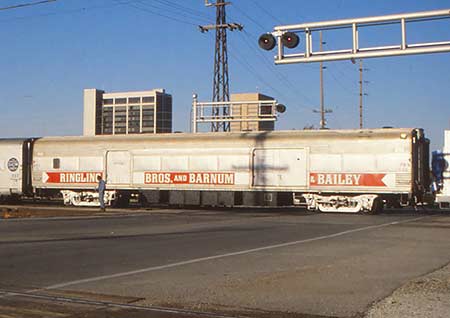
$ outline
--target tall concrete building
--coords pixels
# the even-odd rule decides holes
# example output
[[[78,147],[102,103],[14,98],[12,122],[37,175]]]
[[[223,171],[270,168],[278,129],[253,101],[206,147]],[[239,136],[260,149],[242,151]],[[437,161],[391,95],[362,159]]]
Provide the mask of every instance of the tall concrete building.
[[[257,121],[260,119],[269,117],[272,113],[272,107],[270,103],[266,103],[274,100],[274,98],[258,93],[241,93],[237,94],[231,94],[230,101],[233,102],[243,102],[236,104],[232,103],[231,108],[232,116],[239,117],[243,121],[230,122],[230,131],[234,132],[243,131],[272,131],[275,127],[275,121]],[[256,119],[255,121],[251,121],[251,119]]]
[[[96,89],[84,89],[84,98],[83,131],[84,136],[103,135],[157,133],[168,133],[172,132],[172,95],[165,93],[165,89],[157,89],[146,91],[123,92],[105,93],[104,91]]]

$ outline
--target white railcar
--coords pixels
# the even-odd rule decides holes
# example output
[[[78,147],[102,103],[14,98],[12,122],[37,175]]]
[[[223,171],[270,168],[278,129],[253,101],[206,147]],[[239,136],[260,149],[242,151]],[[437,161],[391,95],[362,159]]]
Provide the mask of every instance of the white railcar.
[[[436,157],[432,159],[438,167],[433,167],[438,169],[436,172],[439,176],[435,176],[436,190],[436,201],[441,208],[450,208],[450,130],[445,131],[444,143],[444,147],[442,152],[436,153]]]
[[[0,139],[0,198],[4,199],[14,197],[16,197],[28,192],[29,168],[28,148],[32,142],[26,139]]]
[[[421,129],[374,129],[363,130],[280,131],[253,133],[218,133],[77,137],[52,137],[42,138],[34,142],[32,176],[32,185],[35,193],[46,195],[62,191],[66,204],[85,205],[96,205],[98,200],[95,193],[96,177],[101,174],[107,181],[107,202],[126,200],[134,193],[152,203],[166,203],[180,205],[277,205],[304,204],[313,210],[351,212],[368,211],[377,212],[384,202],[392,204],[406,204],[420,201],[429,186],[429,173],[428,142]]]

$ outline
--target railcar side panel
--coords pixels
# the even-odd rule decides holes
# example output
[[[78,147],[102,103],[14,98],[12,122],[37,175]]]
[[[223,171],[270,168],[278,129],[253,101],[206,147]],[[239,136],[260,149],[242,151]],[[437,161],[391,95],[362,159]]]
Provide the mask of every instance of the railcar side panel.
[[[445,138],[444,147],[443,151],[444,151],[446,165],[445,163],[445,169],[443,175],[444,181],[443,179],[444,186],[447,196],[449,196],[450,198],[450,130],[446,131],[445,132]]]
[[[279,191],[342,192],[348,193],[369,192],[381,193],[385,192],[406,193],[411,192],[413,183],[411,133],[400,130],[396,133],[373,134],[340,133],[334,134],[329,138],[318,133],[312,134],[285,132],[272,133],[263,144],[253,138],[240,139],[235,136],[226,137],[222,135],[215,138],[209,137],[203,148],[198,146],[204,136],[200,136],[197,142],[194,135],[188,141],[175,135],[168,138],[169,142],[148,136],[137,143],[131,138],[118,140],[102,138],[88,140],[82,137],[72,140],[52,142],[48,140],[40,146],[42,141],[36,143],[33,172],[34,186],[40,188],[81,188],[94,185],[93,174],[103,174],[110,188],[126,188],[212,190],[257,190],[267,189]]]
[[[104,156],[97,156],[87,155],[86,157],[80,149],[74,148],[71,155],[62,154],[62,149],[68,146],[55,147],[55,150],[46,155],[44,153],[34,152],[32,178],[34,188],[41,189],[49,189],[94,188],[97,182],[97,175],[103,176],[104,172]]]
[[[107,184],[114,185],[121,185],[127,187],[131,186],[131,181],[132,157],[129,151],[123,151],[115,150],[113,151],[108,151],[106,154],[106,180]]]
[[[204,148],[192,148],[190,149],[138,150],[132,152],[132,159],[133,186],[141,188],[152,189],[209,190],[218,190],[227,191],[240,189],[247,190],[250,188],[251,177],[250,172],[250,149],[234,149],[234,151],[229,151],[218,148],[202,149]]]
[[[433,173],[435,173],[434,178],[434,188],[436,192],[436,202],[439,204],[440,208],[444,208],[446,209],[450,208],[450,130],[446,130],[444,138],[444,147],[442,152],[437,152],[433,154]]]
[[[26,140],[0,140],[0,195],[3,196],[18,195],[22,194],[23,186],[23,145]]]
[[[411,134],[399,134],[388,138],[355,138],[349,141],[341,140],[331,142],[326,146],[311,147],[310,191],[315,192],[371,193],[410,193],[412,188],[412,159]]]
[[[33,173],[33,185],[37,190],[42,189],[56,190],[71,189],[79,191],[94,190],[97,176],[102,175],[106,180],[108,189],[116,191],[171,191],[170,202],[210,202],[227,192],[236,194],[235,202],[245,202],[252,192],[304,194],[311,194],[318,203],[321,199],[316,195],[344,195],[348,196],[369,195],[359,199],[373,201],[378,197],[385,195],[400,195],[409,198],[426,187],[418,188],[418,184],[425,183],[423,169],[426,165],[426,148],[423,143],[423,132],[415,129],[376,129],[371,130],[317,131],[291,131],[263,133],[169,134],[156,135],[43,138],[35,142]],[[193,191],[192,196],[181,198],[183,191]]]
[[[309,160],[307,148],[294,148],[290,149],[276,148],[266,148],[264,149],[255,149],[253,152],[253,164],[252,168],[253,176],[253,186],[257,188],[272,188],[285,189],[294,188],[298,190],[302,189],[306,190],[308,186],[308,166]]]

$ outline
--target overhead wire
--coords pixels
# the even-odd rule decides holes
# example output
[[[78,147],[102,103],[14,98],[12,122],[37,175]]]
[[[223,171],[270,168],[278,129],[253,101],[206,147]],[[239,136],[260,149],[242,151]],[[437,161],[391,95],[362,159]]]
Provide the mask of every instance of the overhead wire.
[[[140,11],[149,13],[153,15],[159,16],[173,21],[188,25],[197,26],[199,25],[191,21],[187,21],[180,18],[175,17],[157,12],[153,10],[149,9],[145,7],[141,7],[135,4],[135,2],[127,2],[129,3],[124,3],[128,6]],[[117,3],[121,2],[117,0],[113,0]],[[141,3],[141,0],[137,2]]]
[[[38,1],[26,3],[14,5],[6,7],[0,7],[0,11],[14,9],[26,7],[30,6],[34,6],[48,3],[58,1],[56,0],[41,0],[43,1]]]
[[[331,67],[327,64],[327,72],[336,83],[347,92],[352,95],[360,96],[359,95],[359,93],[357,93],[348,87],[343,84],[337,77],[334,73],[334,71],[336,71],[340,73],[342,77],[346,77],[352,81],[354,81],[354,79],[352,79],[342,71],[338,68],[338,64],[334,62],[333,67],[329,68]],[[330,46],[326,43],[330,41],[327,39],[324,45],[329,47]],[[353,69],[352,69],[352,71],[357,71]]]
[[[338,78],[334,73],[334,71],[340,73],[342,78],[346,78],[352,82],[356,84],[356,81],[348,75],[344,69],[344,65],[337,63],[333,63],[333,67],[328,66],[331,64],[327,64],[327,72],[336,83],[345,91],[352,97],[359,96],[359,93],[344,85],[343,81]],[[340,121],[338,116],[333,116],[333,120],[337,123],[338,127],[344,127]],[[331,47],[332,41],[326,38],[324,45],[330,49],[332,49]],[[352,68],[351,65],[345,65],[345,68],[352,72],[356,72],[358,68]],[[339,114],[339,108],[341,108],[337,104],[334,108]],[[341,68],[342,65],[342,70]]]
[[[196,13],[192,13],[186,10],[182,9],[183,7],[178,8],[174,8],[174,6],[170,6],[168,7],[167,8],[167,4],[161,3],[159,4],[160,6],[153,4],[152,4],[147,1],[138,0],[136,2],[143,5],[147,7],[150,7],[154,9],[163,11],[166,15],[170,13],[171,14],[176,16],[177,17],[183,17],[192,21],[202,20],[204,22],[210,23],[211,20],[210,17],[204,15],[200,15]],[[154,3],[155,0],[150,1]],[[163,6],[165,5],[166,7],[161,7],[161,5]],[[197,25],[199,24],[198,22]]]
[[[276,17],[268,10],[259,4],[258,1],[252,0],[251,0],[254,4],[256,6],[262,11],[265,13],[274,20],[281,24],[282,24],[282,21]]]
[[[348,88],[340,81],[338,79],[333,72],[333,70],[332,69],[329,73],[330,75],[338,84],[340,86],[346,91],[352,95],[358,95],[352,91]],[[269,16],[274,20],[281,24],[282,22],[263,7],[257,2],[254,0],[252,0],[253,4],[256,6],[262,11]],[[289,86],[295,90],[297,94],[300,93],[298,89],[289,80],[283,73],[282,77],[281,79],[277,72],[273,73],[283,82],[288,84]],[[248,16],[244,11],[240,9],[236,6],[233,7],[235,7],[245,16],[249,17]],[[258,21],[256,25],[261,28],[264,29],[264,28]],[[306,95],[302,96],[311,101]],[[255,22],[256,22],[254,19],[249,19],[250,21]]]
[[[236,61],[249,71],[249,73],[253,75],[256,78],[262,83],[273,91],[278,95],[285,99],[288,99],[284,94],[276,88],[269,82],[266,80],[261,75],[260,76],[249,62],[236,55],[232,52],[228,52]]]
[[[165,5],[179,10],[185,12],[189,12],[195,15],[204,17],[205,18],[209,19],[211,17],[210,16],[201,11],[190,8],[191,7],[184,6],[180,4],[173,1],[165,0],[149,0],[153,2],[158,2]]]
[[[271,89],[279,95],[283,97],[284,98],[286,98],[286,96],[263,77],[262,77],[246,59],[235,54],[234,54],[232,50],[227,50],[228,55],[232,56],[235,61],[236,61],[242,66],[252,75],[256,78],[262,83],[266,86]]]
[[[245,12],[244,10],[240,9],[240,7],[235,4],[233,4],[233,8],[237,10],[238,12],[244,16],[253,23],[263,30],[265,30],[265,26],[263,26],[260,22],[256,20]]]
[[[253,43],[253,37],[248,32],[244,30],[243,34],[249,39],[249,41],[244,39],[243,41],[251,50],[256,51],[257,55],[267,68],[268,70],[272,72],[279,81],[287,88],[289,88],[293,96],[298,97],[299,94],[301,96],[311,104],[317,104],[313,100],[306,95],[302,93],[297,86],[293,84],[291,80],[283,73],[275,69],[275,67],[267,58],[263,53],[263,52],[256,47],[249,43]],[[313,109],[304,105],[303,105],[299,105],[305,108]]]
[[[55,16],[62,15],[84,12],[88,10],[106,9],[107,8],[119,6],[124,5],[130,2],[137,1],[135,0],[128,0],[127,2],[123,1],[121,3],[117,2],[113,4],[103,5],[90,6],[82,7],[76,9],[64,10],[60,10],[56,12],[52,12],[39,14],[30,15],[18,17],[9,18],[0,20],[0,23],[5,22],[7,22],[17,20],[25,20],[38,18],[43,17]]]
[[[359,96],[359,93],[357,93],[354,91],[353,91],[347,87],[340,81],[339,80],[331,71],[332,70],[327,68],[327,70],[330,70],[329,75],[330,73],[330,75],[340,87],[347,91],[348,93],[355,96]]]
[[[254,42],[257,37],[256,37],[244,29],[241,33],[246,36],[249,41],[244,40],[243,42],[252,50],[257,52],[258,57],[262,60],[267,69],[272,72],[275,76],[284,86],[290,88],[296,97],[301,96],[311,104],[316,104],[313,100],[306,95],[300,92],[297,86],[292,83],[286,75],[279,71],[275,69],[273,63],[269,62],[266,56],[256,47],[249,44]],[[243,10],[238,6],[234,4],[233,7],[254,24],[258,26],[262,31],[267,29],[260,23],[251,17]],[[308,108],[307,106],[301,105],[304,108]]]

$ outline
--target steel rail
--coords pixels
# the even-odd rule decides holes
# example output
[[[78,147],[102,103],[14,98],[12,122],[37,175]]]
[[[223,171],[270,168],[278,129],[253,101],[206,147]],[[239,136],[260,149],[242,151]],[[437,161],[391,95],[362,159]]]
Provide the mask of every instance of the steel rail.
[[[50,301],[55,302],[61,302],[79,304],[94,306],[102,306],[126,309],[131,309],[145,311],[160,312],[184,315],[188,315],[200,317],[223,318],[249,318],[246,316],[232,316],[208,312],[202,312],[182,309],[168,308],[166,307],[137,305],[120,303],[105,301],[98,301],[80,298],[61,296],[54,296],[42,294],[38,294],[37,292],[24,292],[10,291],[2,289],[0,292],[5,297],[17,296]],[[45,292],[45,289],[41,290]]]

